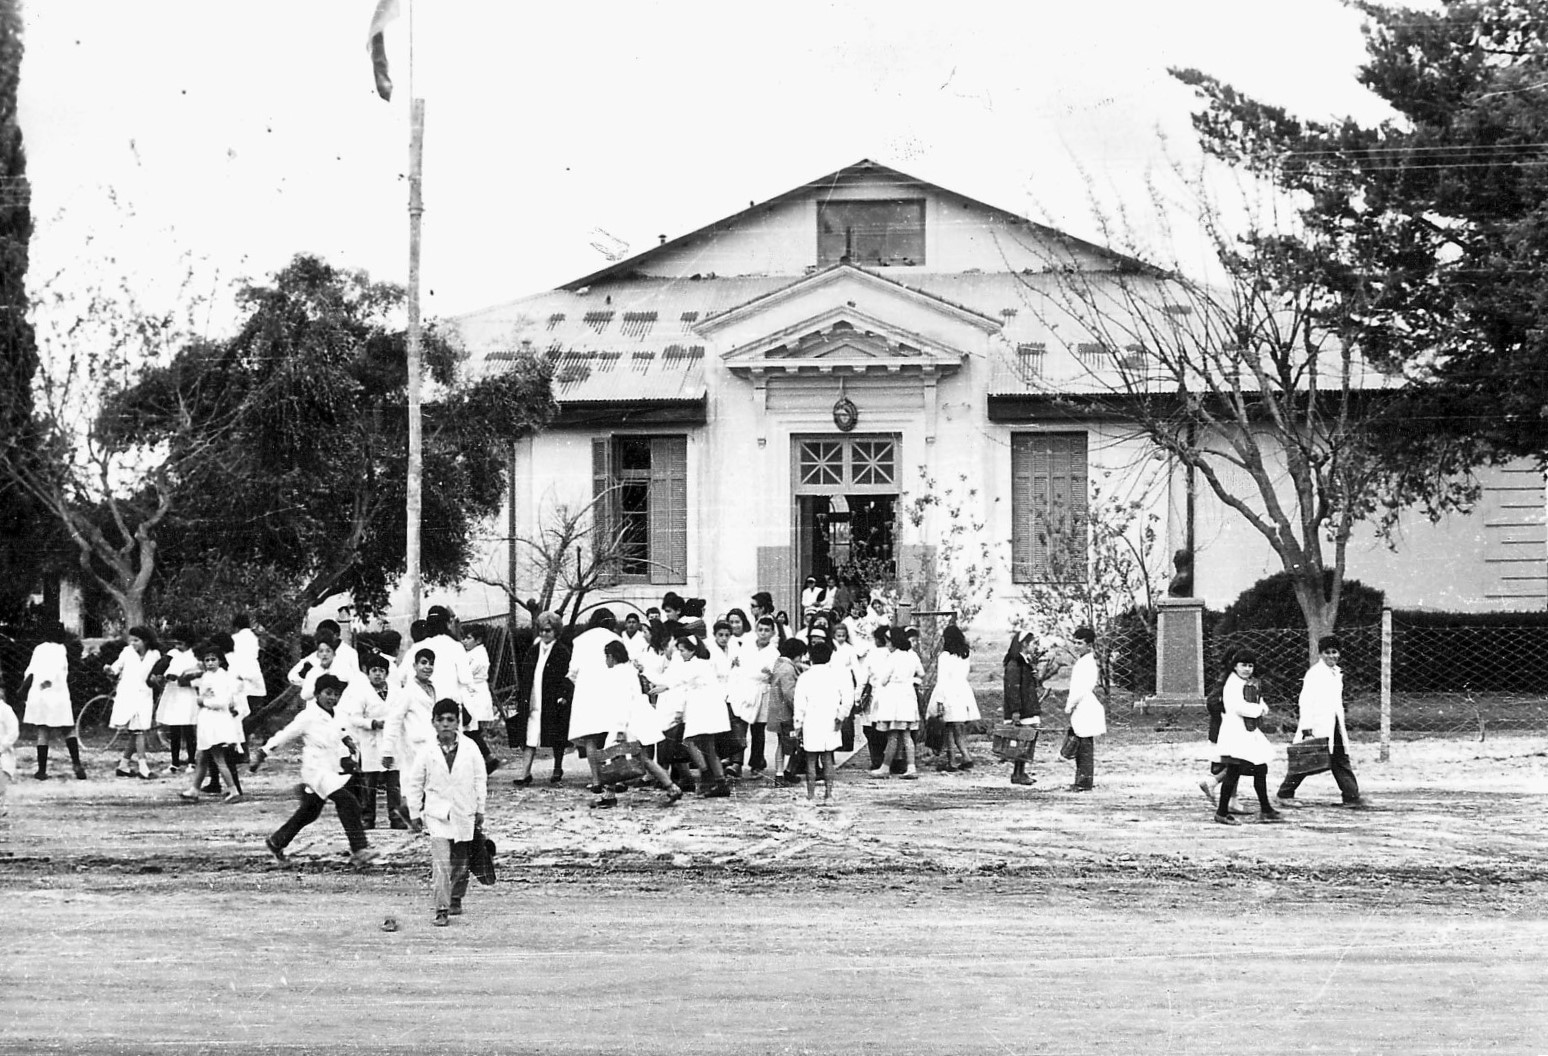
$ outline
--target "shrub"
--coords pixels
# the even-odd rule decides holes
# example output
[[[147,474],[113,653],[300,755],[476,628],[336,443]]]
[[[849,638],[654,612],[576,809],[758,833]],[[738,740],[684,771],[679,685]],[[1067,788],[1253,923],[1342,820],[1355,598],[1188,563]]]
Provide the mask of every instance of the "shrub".
[[[1288,628],[1305,629],[1305,618],[1295,595],[1291,573],[1279,572],[1260,580],[1247,589],[1222,612],[1214,633],[1228,635],[1243,631]],[[1337,625],[1339,629],[1378,623],[1385,603],[1384,592],[1347,578],[1343,584]],[[1332,570],[1326,570],[1324,578],[1325,598],[1332,589]]]

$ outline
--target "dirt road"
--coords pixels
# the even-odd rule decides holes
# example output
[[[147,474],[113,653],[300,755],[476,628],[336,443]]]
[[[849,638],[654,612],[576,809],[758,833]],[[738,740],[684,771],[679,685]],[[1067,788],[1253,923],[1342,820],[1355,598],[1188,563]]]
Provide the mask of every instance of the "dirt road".
[[[254,801],[233,806],[175,804],[170,783],[24,781],[9,790],[0,890],[7,912],[0,939],[0,1052],[617,1052],[621,1053],[1358,1052],[1548,1052],[1547,758],[1542,737],[1400,744],[1386,767],[1359,753],[1355,763],[1378,811],[1342,811],[1329,781],[1306,786],[1307,805],[1284,825],[1213,826],[1196,787],[1191,744],[1105,743],[1095,794],[1041,791],[1069,775],[1040,763],[1040,789],[1014,790],[987,760],[972,774],[875,783],[844,770],[836,810],[810,809],[799,792],[744,787],[731,802],[697,801],[667,811],[642,792],[614,812],[589,812],[579,785],[516,791],[497,781],[489,824],[501,846],[501,882],[470,894],[469,913],[445,930],[429,926],[424,844],[401,833],[377,833],[384,860],[365,875],[344,869],[337,823],[327,815],[296,842],[293,866],[270,864],[258,842],[290,809],[291,759],[253,779]]]

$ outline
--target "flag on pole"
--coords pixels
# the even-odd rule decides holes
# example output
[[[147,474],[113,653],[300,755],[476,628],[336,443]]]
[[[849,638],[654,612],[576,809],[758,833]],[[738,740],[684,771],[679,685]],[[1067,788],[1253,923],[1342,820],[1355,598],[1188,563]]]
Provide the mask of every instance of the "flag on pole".
[[[400,0],[378,0],[368,33],[368,47],[370,52],[376,89],[382,99],[390,102],[393,86],[389,73],[384,36],[385,26],[400,16]]]

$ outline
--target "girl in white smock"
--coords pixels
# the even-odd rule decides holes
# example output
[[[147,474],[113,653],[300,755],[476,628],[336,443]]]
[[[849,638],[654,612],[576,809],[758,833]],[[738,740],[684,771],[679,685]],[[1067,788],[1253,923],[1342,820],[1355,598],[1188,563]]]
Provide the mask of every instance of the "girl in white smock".
[[[970,769],[973,765],[966,747],[966,725],[981,718],[974,693],[969,683],[970,651],[963,632],[956,624],[949,624],[943,633],[942,649],[938,657],[935,688],[932,693],[930,706],[933,713],[940,716],[945,727],[944,742],[944,759],[939,770]],[[954,753],[958,762],[953,764]]]
[[[638,743],[642,748],[651,748],[661,742],[663,732],[657,712],[641,688],[638,672],[631,659],[625,642],[607,643],[603,650],[608,669],[605,674],[609,693],[618,701],[617,712],[621,725],[606,741],[607,745],[628,741]],[[666,804],[670,805],[678,801],[684,794],[650,752],[641,754],[640,760],[646,770],[667,793]],[[604,789],[603,799],[617,801],[611,789]]]
[[[186,749],[188,766],[196,765],[198,704],[197,693],[192,684],[199,674],[199,663],[195,655],[190,631],[179,629],[170,636],[164,667],[160,673],[161,693],[156,710],[156,723],[166,729],[171,751],[171,762],[165,773],[169,775],[180,773],[182,769],[182,751]]]
[[[824,803],[831,801],[836,767],[833,753],[841,746],[843,721],[849,716],[854,704],[853,681],[847,670],[831,662],[833,652],[827,642],[816,641],[808,649],[811,666],[797,678],[795,690],[793,723],[806,757],[806,784],[808,801],[815,798],[816,769],[819,755],[824,768]]]
[[[215,643],[205,643],[196,652],[203,670],[194,684],[199,710],[196,733],[197,763],[192,769],[193,780],[189,787],[179,792],[181,798],[197,801],[200,796],[200,788],[213,770],[218,771],[228,791],[223,801],[232,804],[241,800],[240,784],[231,768],[226,749],[241,744],[244,738],[240,718],[239,698],[242,694],[242,681],[222,666],[224,652]]]
[[[154,707],[154,694],[149,679],[160,657],[153,630],[140,626],[129,629],[128,644],[106,670],[117,677],[109,726],[130,733],[115,773],[120,776],[135,777],[134,756],[138,754],[138,776],[147,780],[151,777],[145,752],[145,733],[152,727]]]
[[[47,763],[51,743],[62,739],[70,754],[76,778],[85,779],[86,773],[80,759],[78,742],[74,734],[74,715],[68,687],[68,660],[63,629],[56,625],[45,632],[45,640],[34,648],[24,675],[26,702],[22,722],[35,726],[36,735],[37,769],[35,775],[39,780],[48,778]]]
[[[579,749],[583,749],[591,775],[590,790],[602,797],[593,803],[594,807],[612,806],[602,780],[599,755],[607,736],[620,727],[619,702],[609,688],[609,667],[605,652],[607,645],[616,643],[627,648],[616,630],[616,620],[606,608],[596,610],[590,619],[588,629],[573,641],[569,673],[573,686],[568,739]]]
[[[591,736],[604,736],[616,728],[615,703],[604,688],[607,680],[601,676],[608,670],[604,650],[609,642],[623,642],[615,631],[612,614],[605,609],[600,609],[592,616],[588,629],[573,640],[569,675],[574,686],[571,708],[568,739],[576,744]]]
[[[1281,814],[1269,803],[1267,787],[1267,765],[1274,755],[1274,749],[1261,729],[1261,721],[1268,712],[1255,677],[1255,655],[1244,650],[1235,655],[1233,668],[1222,689],[1223,713],[1217,745],[1226,769],[1220,790],[1215,820],[1223,824],[1237,824],[1229,808],[1241,775],[1251,775],[1259,804],[1259,820],[1266,822],[1277,821]]]
[[[912,733],[919,725],[917,688],[923,678],[923,669],[903,627],[893,627],[889,634],[890,652],[876,665],[880,680],[873,694],[873,715],[876,729],[887,734],[889,739],[883,755],[883,765],[870,771],[871,777],[888,778],[892,761],[901,753],[906,761],[906,771],[900,776],[915,780],[918,776],[915,764],[915,746]]]
[[[716,734],[730,730],[730,724],[722,690],[709,659],[709,652],[700,638],[689,635],[676,640],[679,661],[670,666],[664,675],[667,681],[656,686],[667,693],[670,707],[681,707],[684,747],[701,774],[702,795],[712,798],[724,798],[731,793],[713,743]]]

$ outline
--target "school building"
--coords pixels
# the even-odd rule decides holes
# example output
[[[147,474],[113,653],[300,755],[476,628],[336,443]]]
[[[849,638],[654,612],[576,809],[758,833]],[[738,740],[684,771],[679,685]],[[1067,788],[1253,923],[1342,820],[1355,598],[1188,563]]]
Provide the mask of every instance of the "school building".
[[[1262,537],[1200,486],[1190,503],[1183,471],[1131,436],[1122,423],[1055,412],[1047,395],[1091,383],[1093,355],[1107,352],[1041,310],[1059,276],[1050,260],[1100,276],[1134,264],[1116,253],[871,161],[861,161],[574,281],[457,319],[475,369],[492,370],[515,357],[542,356],[553,362],[560,413],[552,427],[512,451],[512,528],[521,537],[539,533],[559,509],[593,502],[623,545],[616,583],[605,594],[646,606],[668,590],[709,599],[711,612],[740,604],[761,588],[794,615],[800,582],[850,564],[930,563],[956,515],[981,522],[995,544],[994,598],[973,626],[977,637],[998,638],[1023,604],[1022,591],[1058,563],[1038,520],[1107,497],[1142,499],[1157,515],[1163,559],[1190,537],[1196,545],[1195,593],[1217,608],[1281,565]],[[1548,546],[1542,473],[1523,465],[1488,473],[1478,509],[1435,525],[1413,516],[1395,533],[1396,550],[1366,532],[1350,544],[1348,575],[1383,589],[1396,606],[1478,610],[1541,609],[1548,600]],[[504,592],[471,584],[447,599],[469,616],[506,611]],[[487,580],[507,577],[509,547],[496,543],[477,571]],[[948,502],[915,506],[927,478]]]

